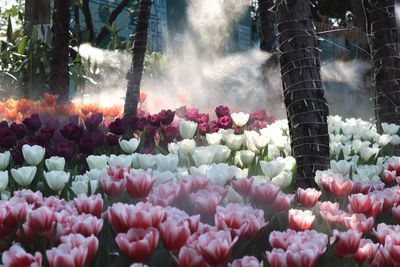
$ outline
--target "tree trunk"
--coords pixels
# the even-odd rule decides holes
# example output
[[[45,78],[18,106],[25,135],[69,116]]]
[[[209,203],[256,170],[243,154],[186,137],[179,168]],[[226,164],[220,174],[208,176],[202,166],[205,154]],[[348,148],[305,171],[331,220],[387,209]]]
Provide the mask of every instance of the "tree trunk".
[[[29,22],[33,25],[42,24],[49,24],[50,22],[50,0],[25,0],[25,21]]]
[[[122,0],[118,5],[112,12],[109,17],[107,23],[110,27],[116,19],[123,10],[129,3],[132,0]],[[95,43],[98,47],[102,41],[109,33],[108,29],[105,25],[100,31],[100,32],[98,35],[95,40]]]
[[[60,103],[69,101],[69,71],[68,67],[69,59],[69,31],[71,15],[70,10],[70,1],[62,0],[56,0],[54,5],[53,20],[52,30],[53,32],[52,40],[53,52],[51,66],[51,70],[49,82],[50,91],[54,94],[58,94]]]
[[[281,2],[277,7],[280,60],[284,97],[289,125],[292,153],[297,163],[297,169],[296,186],[301,187],[315,187],[315,171],[329,168],[330,164],[329,136],[328,132],[327,119],[329,112],[320,73],[320,61],[316,37],[311,18],[311,12],[308,0],[287,0]]]
[[[364,0],[364,5],[367,17],[370,47],[373,67],[373,83],[374,99],[376,122],[377,129],[381,134],[382,130],[381,123],[385,122],[390,123],[400,124],[400,91],[399,87],[400,73],[399,38],[398,31],[396,25],[396,20],[393,0]]]
[[[276,38],[275,33],[275,27],[276,19],[275,12],[269,10],[274,6],[274,0],[258,0],[259,17],[260,27],[260,49],[267,52],[271,53],[274,51]]]
[[[81,34],[80,17],[80,4],[79,0],[74,0],[74,10],[73,15],[74,13],[75,28],[75,32],[77,36],[76,35],[77,40],[77,44],[80,45],[81,43]]]
[[[148,33],[148,27],[152,2],[152,0],[141,0],[139,9],[139,13],[138,22],[136,26],[132,51],[132,61],[131,68],[127,75],[128,82],[126,96],[125,101],[124,114],[124,118],[130,118],[136,116],[139,97],[140,91],[140,87],[142,75],[144,60],[147,45]]]
[[[95,37],[93,22],[89,4],[89,0],[83,0],[81,9],[84,16],[85,21],[87,30],[89,34],[89,43],[93,44]]]

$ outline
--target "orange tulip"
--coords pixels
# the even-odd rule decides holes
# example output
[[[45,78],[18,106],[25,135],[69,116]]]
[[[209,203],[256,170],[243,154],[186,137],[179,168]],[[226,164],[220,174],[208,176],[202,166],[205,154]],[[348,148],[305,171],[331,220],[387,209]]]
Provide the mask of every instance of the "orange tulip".
[[[55,105],[57,100],[59,96],[57,95],[50,94],[48,93],[44,93],[44,100],[45,104],[50,105]]]

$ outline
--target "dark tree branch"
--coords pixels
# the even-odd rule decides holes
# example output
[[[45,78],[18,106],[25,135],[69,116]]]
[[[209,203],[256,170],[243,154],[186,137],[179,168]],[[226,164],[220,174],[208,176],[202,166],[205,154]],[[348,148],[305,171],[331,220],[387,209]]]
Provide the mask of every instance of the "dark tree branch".
[[[84,16],[85,21],[87,29],[89,33],[89,42],[92,43],[94,42],[95,36],[93,22],[92,18],[89,4],[89,0],[83,0],[81,9]]]

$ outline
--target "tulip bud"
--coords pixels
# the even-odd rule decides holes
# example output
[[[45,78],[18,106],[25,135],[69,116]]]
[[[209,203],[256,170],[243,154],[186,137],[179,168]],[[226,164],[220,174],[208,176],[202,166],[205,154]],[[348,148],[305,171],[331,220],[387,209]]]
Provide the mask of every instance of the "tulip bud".
[[[222,134],[220,133],[207,133],[206,136],[207,143],[210,145],[216,145],[220,144],[220,143],[222,139]]]
[[[31,183],[35,176],[37,171],[37,167],[35,166],[26,166],[18,169],[11,169],[11,173],[16,183],[23,187],[26,187]]]
[[[135,152],[138,147],[141,141],[135,138],[131,138],[129,141],[120,139],[119,142],[119,144],[122,150],[126,153],[130,154]]]
[[[191,121],[181,120],[179,123],[179,132],[182,138],[185,139],[189,139],[193,138],[196,132],[197,128],[197,123]]]
[[[5,153],[0,153],[0,170],[4,170],[7,169],[8,166],[10,161],[10,152],[8,151],[3,152]]]
[[[0,171],[0,192],[4,191],[7,187],[9,179],[8,172],[9,171]]]
[[[241,112],[237,113],[233,113],[232,112],[231,117],[233,121],[236,126],[241,127],[245,126],[249,120],[250,116],[250,114]]]
[[[65,158],[56,156],[54,156],[50,158],[45,160],[45,164],[47,168],[48,171],[63,171],[65,167]]]
[[[249,150],[238,151],[240,159],[240,160],[244,166],[250,165],[252,163],[255,156],[255,153]]]
[[[108,167],[107,162],[108,164],[108,158],[106,155],[94,156],[96,155],[91,155],[86,158],[86,160],[87,162],[90,170],[94,169],[98,169],[100,170],[104,169]]]
[[[57,192],[61,191],[63,189],[65,185],[68,181],[70,177],[70,173],[69,173],[62,171],[52,171],[48,172],[44,172],[44,176],[49,187],[53,190]]]
[[[43,159],[45,154],[45,148],[42,147],[37,145],[31,146],[27,144],[25,144],[24,146],[23,144],[22,150],[23,156],[25,160],[29,165],[34,166],[38,165]]]

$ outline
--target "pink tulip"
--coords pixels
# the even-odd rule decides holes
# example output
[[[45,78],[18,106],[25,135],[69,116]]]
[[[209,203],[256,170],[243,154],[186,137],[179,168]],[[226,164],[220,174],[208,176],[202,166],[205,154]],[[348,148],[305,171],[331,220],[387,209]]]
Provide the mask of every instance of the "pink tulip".
[[[103,208],[103,200],[100,194],[99,194],[95,196],[94,195],[90,196],[89,197],[83,194],[82,194],[73,200],[75,206],[79,213],[80,214],[91,214],[99,218],[101,217],[101,215]]]
[[[373,226],[374,222],[374,218],[372,217],[367,218],[364,214],[354,214],[352,215],[344,218],[344,223],[347,229],[350,229],[358,231],[358,232],[366,234],[370,232]]]
[[[244,179],[232,180],[231,183],[231,187],[242,196],[247,196],[250,192],[251,187],[254,179],[252,178],[248,179],[246,178]]]
[[[333,233],[333,237],[331,239],[331,243],[338,239],[336,249],[336,254],[334,254],[338,257],[345,258],[353,257],[352,256],[357,253],[362,235],[362,233],[360,233],[354,230],[349,230],[345,232],[340,232],[335,229],[334,229]]]
[[[250,194],[252,198],[260,203],[267,205],[272,203],[273,202],[280,191],[280,187],[277,185],[271,182],[267,183],[264,183],[260,184],[252,183],[250,191]]]
[[[70,244],[61,244],[56,248],[52,248],[51,250],[47,250],[46,253],[50,266],[51,267],[83,267],[86,260],[87,253],[87,249],[85,246],[81,246],[73,248]]]
[[[361,193],[362,194],[368,194],[371,190],[371,185],[367,183],[363,183],[355,182],[353,184],[353,189],[352,193],[355,194]]]
[[[210,267],[210,266],[196,249],[189,247],[185,246],[181,248],[179,252],[178,259],[176,259],[176,261],[180,267]]]
[[[254,236],[265,224],[264,215],[264,211],[257,209],[253,209],[252,207],[243,205],[230,203],[226,207],[218,206],[217,208],[217,212],[215,216],[215,223],[216,227],[220,230],[230,230],[233,237],[239,236],[243,238],[250,238]]]
[[[234,261],[230,264],[227,266],[232,267],[261,267],[263,266],[262,263],[259,262],[258,259],[252,256],[246,256],[241,259],[238,259]]]
[[[43,196],[41,192],[40,191],[34,192],[28,189],[21,189],[23,190],[15,191],[14,193],[14,197],[20,198],[25,200],[28,204],[32,204],[39,203],[43,201]]]
[[[286,252],[282,249],[278,249],[274,248],[271,252],[266,252],[268,261],[271,266],[272,267],[284,267],[288,266],[286,256]]]
[[[77,233],[81,234],[86,237],[93,235],[97,235],[100,231],[102,229],[103,223],[103,219],[98,219],[98,218],[91,215],[85,214],[84,215],[74,216],[71,217],[71,227],[72,233]]]
[[[37,252],[36,252],[34,256],[33,256],[25,251],[18,243],[16,243],[7,250],[2,253],[2,263],[3,263],[5,267],[38,267],[42,266],[42,257],[41,253]]]
[[[125,179],[120,179],[106,178],[102,178],[100,181],[103,190],[108,196],[113,197],[114,197],[122,193],[125,188],[126,183]]]
[[[357,251],[354,255],[353,257],[361,266],[367,259],[370,263],[372,262],[379,247],[379,244],[374,243],[369,239],[361,239],[358,250]]]
[[[125,173],[129,173],[128,174],[132,171],[131,170],[130,168],[126,168],[115,166],[111,166],[107,168],[107,172],[110,178],[114,179],[115,180],[123,180],[124,178]]]
[[[191,234],[188,221],[183,221],[168,220],[168,219],[159,225],[160,234],[165,248],[173,252],[178,252],[181,248],[187,241]]]
[[[159,239],[159,231],[155,228],[151,227],[146,229],[132,228],[125,234],[123,233],[118,234],[115,239],[118,246],[122,253],[127,257],[136,261],[142,262],[148,260],[157,246]]]
[[[316,263],[320,256],[320,254],[316,246],[309,243],[307,245],[296,243],[292,244],[286,252],[287,267],[288,266],[309,267],[312,267],[316,265]]]
[[[385,239],[386,241],[387,236],[391,236],[389,237],[396,235],[396,233],[400,232],[400,226],[398,225],[387,225],[384,223],[380,223],[379,225],[378,223],[376,230],[373,230],[373,232],[378,241],[382,244],[385,244]]]
[[[88,237],[84,237],[83,235],[79,234],[72,234],[61,237],[60,239],[62,244],[67,244],[71,245],[72,248],[78,248],[82,246],[86,247],[87,251],[87,254],[85,263],[88,264],[93,260],[97,252],[98,246],[99,246],[99,242],[96,236],[93,235]]]
[[[320,202],[318,203],[318,207],[320,211],[326,211],[331,212],[339,210],[339,203],[335,202],[333,203],[329,201],[324,201],[326,202]]]
[[[314,206],[317,202],[321,195],[321,192],[313,188],[301,189],[303,188],[298,188],[296,192],[296,196],[299,202],[304,206],[310,208]]]
[[[196,193],[191,193],[189,198],[193,201],[194,205],[194,209],[198,212],[203,216],[207,217],[208,216],[212,216],[214,215],[216,211],[216,207],[220,204],[225,194],[225,192],[223,188],[218,186],[214,186],[211,188],[198,190]]]
[[[372,267],[378,267],[385,266],[385,256],[389,255],[388,254],[388,253],[384,247],[380,246],[374,256],[370,265]],[[396,266],[394,265],[389,265],[392,266]]]
[[[396,175],[396,171],[395,170],[391,171],[387,170],[384,170],[384,171],[381,177],[380,177],[382,182],[383,182],[387,185],[388,185],[394,182],[395,180]]]
[[[290,208],[295,196],[294,194],[287,194],[280,191],[272,203],[272,209],[276,212],[288,211]]]
[[[311,228],[313,221],[314,223],[315,217],[310,210],[304,210],[306,211],[301,210],[291,209],[289,211],[289,227],[294,230],[303,231]]]
[[[393,207],[392,210],[392,215],[395,220],[399,223],[400,223],[400,205],[396,207]]]
[[[330,189],[331,193],[336,197],[343,197],[348,196],[351,192],[353,188],[353,183],[351,180],[343,178],[342,176],[338,176],[331,180]]]
[[[52,228],[53,224],[56,219],[55,216],[54,211],[50,209],[44,206],[30,212],[29,213],[27,217],[27,224],[29,228],[37,234],[39,235],[43,235],[48,232],[52,230]]]
[[[159,205],[164,207],[169,206],[173,206],[185,200],[188,196],[191,188],[189,183],[185,182],[168,182],[155,187],[149,195],[148,194],[147,200],[154,205]]]
[[[372,204],[374,203],[374,199],[372,195],[365,195],[358,193],[360,194],[354,194],[348,197],[349,201],[349,210],[353,212],[354,213],[360,213],[369,214],[372,208]]]
[[[155,181],[146,171],[137,171],[139,172],[129,174],[128,172],[124,174],[126,182],[126,188],[128,193],[132,198],[137,199],[143,199],[147,197]]]

